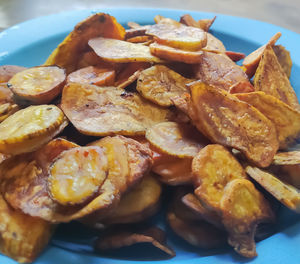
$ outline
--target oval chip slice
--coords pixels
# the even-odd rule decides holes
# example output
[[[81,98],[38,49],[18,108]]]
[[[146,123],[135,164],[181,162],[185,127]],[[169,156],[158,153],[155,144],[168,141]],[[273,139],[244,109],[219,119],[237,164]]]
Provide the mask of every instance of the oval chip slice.
[[[38,106],[30,106],[15,113],[3,121],[0,125],[0,152],[7,154],[17,154],[34,151],[42,145],[49,141],[56,135],[63,130],[63,128],[68,124],[63,113],[59,108],[54,105],[40,105]]]
[[[137,94],[124,91],[115,87],[101,87],[85,84],[69,83],[63,90],[61,107],[66,115],[75,127],[82,133],[88,135],[100,136],[120,134],[123,135],[138,135],[145,134],[146,129],[154,124],[168,120],[172,115],[170,110],[162,108],[147,101]]]

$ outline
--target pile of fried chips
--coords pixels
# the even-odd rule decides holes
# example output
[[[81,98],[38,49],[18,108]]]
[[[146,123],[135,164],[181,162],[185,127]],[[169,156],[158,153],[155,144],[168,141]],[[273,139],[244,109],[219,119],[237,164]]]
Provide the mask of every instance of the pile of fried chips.
[[[104,233],[96,240],[94,248],[100,252],[143,243],[156,248],[169,258],[177,254],[167,245],[165,232],[158,227],[145,225],[147,220],[167,205],[166,220],[173,231],[186,242],[202,249],[218,248],[229,243],[239,255],[249,258],[256,257],[255,237],[259,237],[260,224],[273,224],[276,220],[276,199],[295,212],[300,214],[300,149],[289,149],[296,141],[300,132],[300,105],[289,80],[292,64],[289,52],[276,42],[281,34],[274,35],[270,41],[247,56],[243,53],[226,50],[222,42],[208,31],[216,18],[195,21],[190,15],[181,16],[180,22],[157,15],[154,25],[141,25],[129,21],[127,31],[109,14],[97,13],[78,24],[42,65],[28,69],[10,65],[0,66],[0,214],[3,220],[0,226],[0,251],[20,262],[32,262],[47,244],[56,225],[76,220],[93,228],[104,229]],[[241,67],[235,62],[244,59]]]

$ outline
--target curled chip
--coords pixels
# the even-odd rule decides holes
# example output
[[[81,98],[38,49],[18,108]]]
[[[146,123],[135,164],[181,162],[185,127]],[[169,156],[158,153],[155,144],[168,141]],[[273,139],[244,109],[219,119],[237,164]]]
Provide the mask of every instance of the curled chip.
[[[115,71],[111,69],[105,68],[100,68],[92,66],[87,66],[89,67],[82,68],[68,75],[67,80],[67,82],[85,83],[89,84],[93,84],[101,86],[110,86],[114,84],[115,78]]]
[[[160,199],[162,191],[162,187],[158,180],[157,180],[151,174],[146,176],[142,179],[140,183],[122,197],[119,204],[101,220],[101,223],[108,224],[106,225],[125,223],[133,223],[141,221],[155,214],[158,210],[160,206]]]
[[[180,17],[180,23],[187,25],[185,26],[190,26],[199,28],[207,32],[210,28],[211,26],[214,22],[216,18],[216,16],[215,16],[211,19],[201,19],[197,21],[190,15],[188,14],[186,14]]]
[[[278,61],[280,64],[282,68],[286,74],[288,78],[290,77],[292,65],[292,61],[291,59],[290,52],[286,50],[284,46],[280,45],[275,45],[273,48],[275,54],[276,54]]]
[[[17,73],[10,79],[8,84],[12,90],[15,96],[16,101],[25,104],[31,103],[32,104],[45,104],[50,102],[61,93],[63,87],[65,83],[66,77],[65,70],[56,66],[41,66],[27,69]]]
[[[183,93],[188,91],[185,84],[192,81],[182,76],[174,71],[163,65],[156,65],[141,72],[139,76],[136,88],[141,95],[145,98],[159,105],[164,106],[169,106],[173,105],[171,99],[175,96],[179,96]]]
[[[202,51],[189,51],[171,47],[154,42],[149,46],[151,54],[162,59],[168,60],[171,61],[175,61],[182,62],[188,64],[196,64],[201,62],[201,58],[203,53]]]
[[[176,255],[172,248],[169,247],[166,243],[166,236],[165,232],[161,229],[157,227],[151,227],[144,230],[131,231],[115,230],[101,237],[96,241],[94,246],[96,250],[108,250],[117,249],[142,243],[149,243],[171,257],[173,257]]]
[[[154,36],[156,41],[161,44],[180,49],[194,51],[198,50],[205,46],[207,41],[206,34],[204,31],[198,28],[190,27],[184,25],[177,22],[177,24],[173,23],[172,24],[168,23],[159,22],[158,24],[153,25],[148,29],[146,30],[146,34]]]
[[[5,83],[9,81],[15,74],[26,69],[27,68],[19,66],[13,65],[2,65],[4,66],[0,66],[0,83]]]
[[[270,173],[255,167],[247,166],[246,171],[250,177],[256,181],[279,201],[286,206],[292,210],[297,211],[295,212],[300,213],[300,191],[294,187],[288,184],[283,182],[276,177]]]
[[[234,96],[222,90],[211,87],[203,83],[198,82],[191,86],[191,99],[188,107],[189,115],[196,127],[213,142],[238,149],[251,161],[261,167],[266,167],[270,165],[278,148],[278,142],[276,129],[271,121],[255,108],[246,103],[239,100]]]
[[[125,33],[125,29],[117,22],[115,18],[107,14],[101,13],[97,13],[80,22],[76,25],[74,29],[52,53],[44,64],[49,65],[56,65],[66,69],[66,73],[71,73],[77,69],[77,65],[81,57],[84,53],[88,47],[88,41],[93,38],[99,37],[103,37],[117,39],[124,39]]]
[[[101,136],[118,134],[127,135],[139,135],[144,134],[147,128],[159,122],[167,121],[171,115],[170,110],[159,107],[147,101],[137,94],[124,91],[115,87],[101,87],[84,84],[70,83],[64,87],[62,97],[61,106],[65,114],[76,128],[82,133],[88,135]]]
[[[203,82],[220,89],[228,91],[233,85],[242,81],[245,82],[250,82],[247,76],[242,69],[229,58],[225,55],[211,52],[204,52],[200,63],[194,66],[195,78],[200,80]]]
[[[174,122],[164,122],[155,125],[146,130],[146,139],[159,150],[169,155],[181,158],[193,158],[202,148],[208,144],[208,140],[201,135],[194,127],[188,124],[181,124]]]
[[[17,154],[34,151],[44,144],[51,140],[52,138],[63,130],[67,124],[66,118],[61,110],[54,105],[41,105],[37,106],[30,106],[24,109],[18,111],[3,121],[0,125],[0,152],[7,154]]]
[[[65,205],[70,205],[81,204],[89,200],[91,200],[101,187],[106,178],[106,173],[108,169],[107,159],[103,151],[100,147],[79,147],[64,151],[56,158],[50,166],[48,181],[48,188],[53,199],[60,204]]]
[[[239,99],[248,103],[256,108],[270,120],[272,121],[276,128],[279,142],[281,148],[285,148],[299,136],[300,132],[300,113],[289,106],[280,100],[273,96],[260,91],[256,92],[252,92],[248,93],[236,94]]]
[[[195,193],[198,198],[203,201],[205,205],[214,210],[220,213],[220,201],[224,194],[224,189],[228,183],[235,179],[242,179],[247,177],[245,172],[243,168],[231,153],[227,149],[220,145],[215,144],[213,145],[208,145],[201,150],[200,150],[198,154],[194,157],[192,165],[192,171],[194,178]]]
[[[50,239],[53,232],[53,226],[49,223],[41,219],[29,216],[17,210],[12,209],[6,202],[0,194],[0,216],[1,220],[0,233],[1,238],[0,247],[0,252],[6,255],[20,263],[32,263],[41,252],[47,245]]]
[[[256,190],[253,184],[249,180],[243,179],[235,179],[226,186],[225,191],[220,203],[222,210],[222,221],[229,235],[228,242],[234,249],[236,251],[243,256],[250,258],[257,256],[255,245],[254,237],[256,229],[258,223],[265,222],[270,222],[274,221],[274,215],[268,202],[260,192]]]
[[[279,63],[277,58],[271,46],[267,45],[265,49],[254,77],[254,84],[255,90],[264,92],[268,94],[272,95],[287,104],[291,106],[294,110],[300,111],[300,107],[295,91],[294,91],[286,74]]]
[[[123,63],[134,62],[155,62],[157,63],[162,62],[160,59],[152,55],[151,55],[149,47],[142,44],[138,44],[119,40],[99,37],[99,38],[90,39],[88,43],[89,45],[95,52],[99,57],[106,61],[113,62]]]

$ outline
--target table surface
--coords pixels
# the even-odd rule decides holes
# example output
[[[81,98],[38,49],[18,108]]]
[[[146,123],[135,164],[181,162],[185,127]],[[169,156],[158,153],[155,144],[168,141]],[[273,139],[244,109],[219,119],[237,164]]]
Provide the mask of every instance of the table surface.
[[[211,12],[244,17],[255,19],[281,26],[291,30],[300,34],[300,0],[124,0],[36,0],[0,0],[0,30],[32,18],[65,11],[92,8],[123,7],[137,7],[164,8],[183,9],[197,11]]]

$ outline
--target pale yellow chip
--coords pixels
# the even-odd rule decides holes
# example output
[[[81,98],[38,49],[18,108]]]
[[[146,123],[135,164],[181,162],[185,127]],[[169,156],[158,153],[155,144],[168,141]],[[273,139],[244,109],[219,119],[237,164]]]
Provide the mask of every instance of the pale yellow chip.
[[[141,44],[131,43],[130,42],[113,39],[105,38],[99,38],[91,39],[88,43],[89,45],[95,52],[99,57],[106,61],[113,62],[123,63],[132,62],[154,62],[158,63],[163,61],[152,55],[151,55],[149,47]]]
[[[300,164],[300,151],[291,151],[287,152],[278,152],[274,157],[273,164],[278,165],[295,165]]]
[[[67,125],[67,122],[63,113],[59,108],[54,105],[40,105],[38,106],[31,106],[24,109],[20,110],[7,118],[0,125],[0,152],[7,154],[17,154],[34,151],[42,145],[49,141]]]

